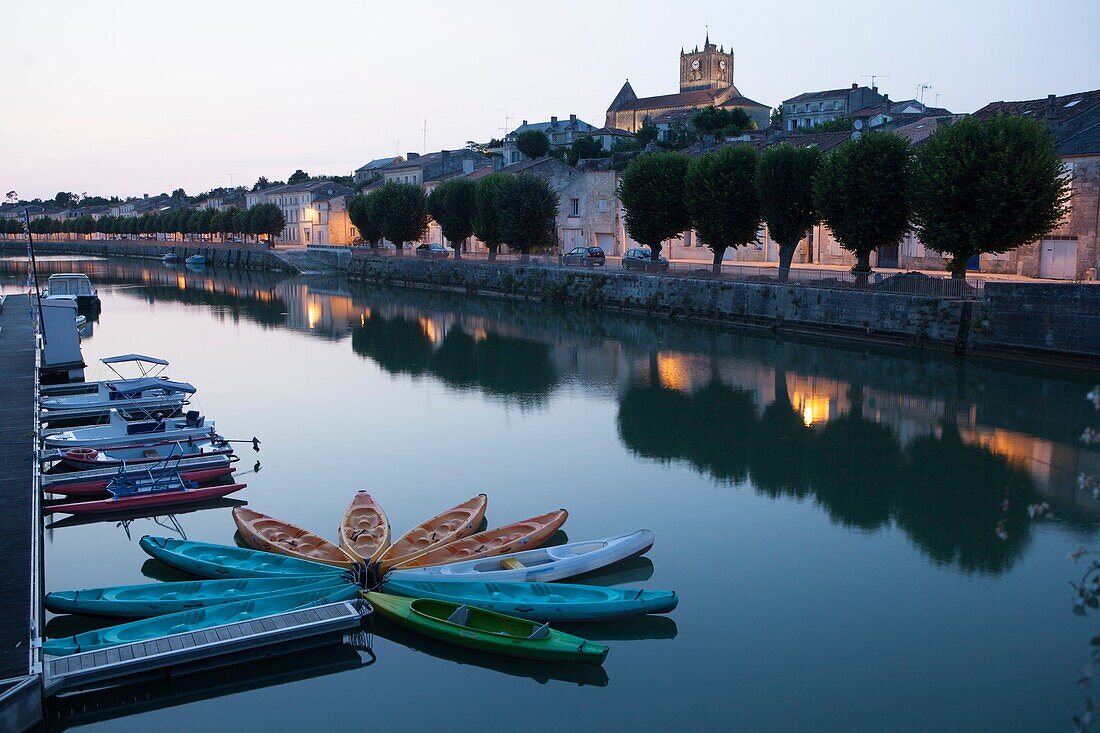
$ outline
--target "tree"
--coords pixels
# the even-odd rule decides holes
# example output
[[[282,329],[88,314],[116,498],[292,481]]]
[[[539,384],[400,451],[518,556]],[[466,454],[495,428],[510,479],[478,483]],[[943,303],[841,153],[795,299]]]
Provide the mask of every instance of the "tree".
[[[516,145],[518,150],[525,156],[530,159],[537,159],[546,155],[550,148],[550,141],[546,134],[538,130],[528,130],[519,134],[516,138]]]
[[[590,136],[585,136],[574,141],[568,150],[567,159],[568,164],[575,167],[580,159],[585,159],[603,158],[607,155],[599,141]]]
[[[365,195],[361,194],[351,197],[348,201],[347,208],[350,221],[358,230],[361,238],[373,248],[382,240],[380,213],[378,209],[379,193],[377,190]]]
[[[484,177],[477,182],[474,196],[475,212],[471,223],[474,234],[488,247],[490,254],[490,260],[494,259],[503,240],[500,230],[500,218],[499,207],[500,193],[508,184],[510,179],[507,174],[495,173]]]
[[[7,192],[5,196],[6,199],[9,204],[15,204],[18,200],[18,193],[12,189],[11,191]]]
[[[954,278],[965,278],[967,260],[982,253],[1003,253],[1037,240],[1053,229],[1068,212],[1070,191],[1054,141],[1042,121],[1018,116],[1000,115],[987,119],[966,118],[933,134],[917,153],[914,163],[912,198],[916,232],[925,246],[949,257],[948,268]]]
[[[757,155],[753,147],[738,145],[709,152],[690,161],[684,181],[684,198],[692,225],[699,237],[713,252],[712,270],[716,274],[720,273],[723,256],[728,246],[739,247],[756,240],[760,219],[760,210],[755,187]]]
[[[820,164],[821,156],[817,147],[796,147],[787,143],[765,148],[759,159],[755,184],[762,215],[772,239],[779,244],[779,283],[787,281],[795,249],[810,227],[820,220],[813,199],[813,179]]]
[[[282,234],[286,226],[285,216],[282,211],[276,204],[258,204],[248,210],[248,221],[250,233],[257,235],[265,234],[273,240]]]
[[[416,241],[422,237],[427,227],[427,215],[425,197],[422,187],[414,184],[396,183],[387,183],[378,192],[379,197],[377,203],[380,219],[380,226],[383,237],[396,245],[399,251],[403,250],[404,243]]]
[[[264,176],[260,176],[256,182],[253,186],[251,190],[255,192],[264,190],[269,187],[270,184],[268,179]]]
[[[853,119],[845,117],[839,117],[837,118],[820,122],[810,127],[795,129],[798,134],[826,132],[849,132],[853,130]]]
[[[864,275],[871,271],[869,261],[870,253],[879,247],[897,245],[908,230],[911,213],[908,188],[910,169],[910,155],[908,141],[890,132],[868,132],[856,140],[849,140],[824,158],[814,179],[814,199],[816,208],[840,245],[857,255],[857,263],[853,271]]]
[[[783,128],[783,106],[781,104],[771,110],[770,117],[770,126],[774,128],[781,129]]]
[[[684,182],[688,166],[688,158],[680,153],[662,152],[641,155],[630,162],[620,178],[619,197],[625,209],[626,230],[634,240],[650,247],[654,262],[659,259],[663,241],[676,236],[690,227],[690,219],[685,202],[684,191]]]
[[[65,207],[69,206],[75,203],[77,198],[72,192],[59,192],[54,196],[54,202],[60,206]]]
[[[556,221],[559,198],[543,178],[531,175],[520,175],[511,178],[499,192],[498,203],[499,227],[502,238],[512,248],[526,254],[534,250],[553,247],[556,243]]]
[[[444,237],[454,245],[456,259],[460,258],[462,245],[473,233],[473,220],[476,212],[475,195],[476,184],[465,178],[455,178],[444,182],[435,188],[428,197],[426,203],[427,212],[440,226]]]
[[[691,121],[696,130],[703,134],[718,136],[733,125],[733,121],[730,111],[724,108],[716,108],[713,104],[694,112],[691,117]]]
[[[171,194],[171,199],[175,201],[186,201],[188,197],[184,189],[182,188],[178,188],[173,190]]]
[[[289,176],[287,180],[287,185],[292,185],[309,180],[310,176],[301,169],[296,169],[294,173]]]
[[[647,145],[656,141],[660,132],[647,118],[635,133],[635,137],[639,145],[644,149]]]

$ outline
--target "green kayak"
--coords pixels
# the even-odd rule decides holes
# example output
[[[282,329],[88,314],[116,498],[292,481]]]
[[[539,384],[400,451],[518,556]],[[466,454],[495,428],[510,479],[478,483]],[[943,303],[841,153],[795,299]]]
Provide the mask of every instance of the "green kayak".
[[[197,576],[215,579],[220,578],[248,578],[332,574],[339,576],[345,571],[339,568],[283,555],[237,547],[146,535],[141,538],[139,545],[146,553],[170,566]]]
[[[561,661],[582,662],[598,665],[603,664],[609,647],[551,629],[548,625],[508,616],[466,605],[433,599],[414,599],[373,592],[365,596],[381,614],[395,623],[439,640],[482,651],[544,661]]]
[[[46,594],[45,608],[54,613],[70,613],[96,616],[142,618],[180,612],[188,610],[269,597],[278,594],[317,590],[347,583],[341,576],[330,573],[316,576],[287,576],[280,578],[253,578],[153,583],[88,589],[56,591]]]
[[[237,623],[298,609],[356,599],[360,593],[360,587],[350,582],[324,590],[276,595],[262,599],[239,602],[159,616],[46,641],[42,647],[44,652],[56,656],[62,656],[103,649],[109,647],[206,629],[211,627]]]

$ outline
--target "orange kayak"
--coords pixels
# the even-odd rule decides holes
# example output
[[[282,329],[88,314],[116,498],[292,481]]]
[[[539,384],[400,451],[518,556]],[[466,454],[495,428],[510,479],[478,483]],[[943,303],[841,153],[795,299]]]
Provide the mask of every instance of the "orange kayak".
[[[359,491],[349,505],[343,517],[340,528],[339,544],[341,549],[358,561],[373,561],[390,546],[390,527],[389,520],[379,504],[366,491]]]
[[[334,544],[315,534],[289,523],[243,507],[235,507],[232,511],[234,520],[246,544],[255,549],[339,567],[350,568],[356,564],[355,560]]]
[[[487,496],[483,493],[475,497],[425,521],[405,534],[378,558],[378,571],[384,572],[399,563],[408,561],[418,556],[473,533],[480,524],[484,516],[487,504]]]
[[[405,569],[445,564],[480,557],[498,556],[518,551],[538,548],[566,522],[568,513],[564,508],[549,513],[459,539],[399,564],[398,569]]]

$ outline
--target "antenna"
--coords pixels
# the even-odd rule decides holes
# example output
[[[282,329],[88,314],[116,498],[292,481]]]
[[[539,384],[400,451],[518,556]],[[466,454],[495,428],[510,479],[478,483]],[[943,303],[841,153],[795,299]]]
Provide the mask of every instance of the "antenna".
[[[513,119],[509,116],[506,116],[504,126],[501,130],[503,134],[502,137],[507,135],[510,131],[510,120]]]
[[[867,75],[862,75],[861,78],[870,79],[870,84],[873,89],[876,85],[876,80],[890,78],[888,75],[876,74],[869,74]]]
[[[939,108],[939,98],[944,95],[941,94],[943,93],[936,93],[934,96],[934,107]]]
[[[423,144],[422,149],[425,154],[427,153],[426,137],[428,130],[427,124],[427,120],[425,118],[424,123],[422,130],[423,136]]]
[[[235,188],[234,181],[234,175],[236,174],[230,173],[229,176],[231,180],[231,189]]]
[[[933,85],[925,83],[917,83],[917,89],[920,103],[923,108],[924,104],[924,95],[925,91],[934,88]]]

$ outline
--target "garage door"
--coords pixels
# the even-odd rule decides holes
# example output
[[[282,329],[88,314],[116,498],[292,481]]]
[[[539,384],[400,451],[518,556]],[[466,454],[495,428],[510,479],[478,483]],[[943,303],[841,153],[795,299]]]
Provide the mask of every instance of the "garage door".
[[[562,229],[564,251],[567,252],[573,248],[585,245],[583,233],[582,229]]]
[[[1077,261],[1077,241],[1073,239],[1044,239],[1041,244],[1039,270],[1040,278],[1061,279],[1066,280],[1075,278]]]
[[[612,233],[596,233],[596,240],[597,246],[601,247],[607,255],[612,255],[616,254],[614,236]]]

